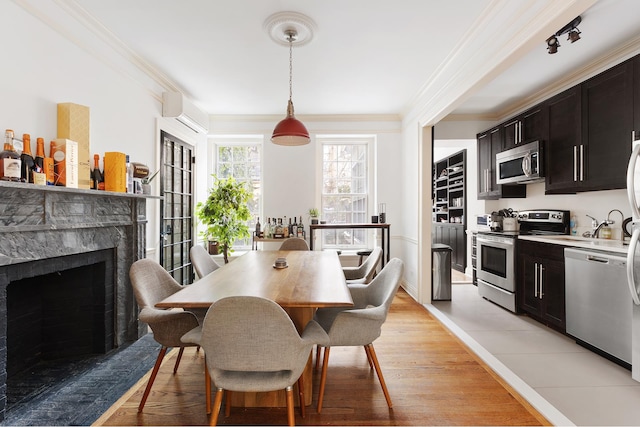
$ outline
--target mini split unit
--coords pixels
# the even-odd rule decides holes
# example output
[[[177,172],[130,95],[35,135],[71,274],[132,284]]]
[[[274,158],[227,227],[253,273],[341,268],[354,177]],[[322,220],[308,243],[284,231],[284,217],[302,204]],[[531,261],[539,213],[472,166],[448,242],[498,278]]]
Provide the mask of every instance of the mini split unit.
[[[209,119],[208,115],[197,107],[180,93],[172,92],[163,92],[163,117],[175,118],[182,123],[197,133],[207,133],[209,129]]]

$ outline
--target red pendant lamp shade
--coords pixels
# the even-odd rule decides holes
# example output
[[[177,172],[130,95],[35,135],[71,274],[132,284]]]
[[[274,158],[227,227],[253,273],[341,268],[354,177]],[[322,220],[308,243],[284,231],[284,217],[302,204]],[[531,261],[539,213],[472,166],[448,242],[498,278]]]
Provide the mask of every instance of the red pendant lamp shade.
[[[272,136],[271,141],[277,145],[292,146],[296,146],[308,144],[310,141],[309,133],[304,124],[295,118],[293,104],[291,100],[288,100],[287,117],[278,123],[275,127]]]

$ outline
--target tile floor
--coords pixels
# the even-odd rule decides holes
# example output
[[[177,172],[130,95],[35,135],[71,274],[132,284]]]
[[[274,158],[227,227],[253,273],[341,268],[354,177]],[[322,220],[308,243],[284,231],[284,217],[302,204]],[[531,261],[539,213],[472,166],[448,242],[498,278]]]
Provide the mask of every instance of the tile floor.
[[[572,339],[554,331],[523,315],[516,315],[480,297],[475,286],[471,284],[455,283],[452,287],[452,302],[438,301],[426,307],[444,323],[547,418],[556,425],[640,425],[640,383],[633,381],[629,371],[602,357],[576,344]]]

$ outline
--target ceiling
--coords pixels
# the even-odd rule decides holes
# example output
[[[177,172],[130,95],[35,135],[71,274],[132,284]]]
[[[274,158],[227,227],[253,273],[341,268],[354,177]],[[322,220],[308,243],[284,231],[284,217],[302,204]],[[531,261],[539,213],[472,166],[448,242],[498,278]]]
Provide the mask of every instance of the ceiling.
[[[441,118],[450,113],[471,116],[500,116],[525,100],[553,87],[640,34],[637,23],[640,2],[632,0],[299,0],[62,0],[85,12],[94,26],[132,51],[151,69],[165,77],[207,113],[217,115],[284,115],[288,97],[289,49],[272,41],[264,28],[265,19],[276,12],[291,11],[305,14],[315,22],[316,30],[312,42],[293,50],[293,99],[297,115],[378,114],[403,116],[423,99],[437,100],[438,107],[431,115]],[[578,14],[582,15],[582,39],[572,45],[561,36],[558,54],[548,55],[545,39]]]

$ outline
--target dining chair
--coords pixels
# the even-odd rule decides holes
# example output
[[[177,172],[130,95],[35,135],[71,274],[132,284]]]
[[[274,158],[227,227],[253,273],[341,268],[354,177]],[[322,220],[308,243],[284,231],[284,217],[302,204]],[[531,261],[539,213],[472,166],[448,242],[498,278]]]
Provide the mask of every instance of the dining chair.
[[[151,259],[142,259],[133,263],[129,271],[129,275],[137,303],[140,309],[139,320],[148,324],[153,332],[153,337],[161,346],[159,353],[138,408],[138,412],[142,412],[152,386],[167,350],[171,347],[176,347],[180,348],[173,371],[176,374],[185,346],[197,346],[197,344],[183,343],[180,338],[186,333],[199,325],[198,319],[192,312],[183,311],[166,310],[155,308],[155,304],[183,288],[161,265]]]
[[[369,364],[376,372],[389,408],[392,408],[392,402],[372,343],[381,335],[381,328],[385,321],[391,304],[400,284],[404,268],[403,262],[397,258],[393,258],[369,284],[353,284],[348,286],[354,302],[353,308],[344,309],[336,308],[321,308],[317,310],[314,318],[328,334],[330,345],[324,346],[324,354],[318,400],[317,412],[321,413],[325,388],[330,351],[332,346],[364,346]],[[318,357],[321,352],[318,346]]]
[[[219,266],[211,257],[207,251],[203,246],[199,245],[193,245],[190,250],[190,258],[191,262],[194,267],[199,278],[201,278],[211,273],[219,268]]]
[[[309,246],[305,239],[297,237],[293,237],[285,240],[280,246],[280,250],[310,250]]]
[[[251,296],[235,296],[221,299],[214,303],[207,314],[198,341],[204,350],[206,369],[216,389],[211,421],[211,425],[216,425],[224,391],[227,391],[226,414],[229,415],[231,392],[261,392],[285,389],[286,393],[287,415],[289,425],[296,425],[293,406],[293,386],[297,381],[299,393],[301,413],[305,417],[304,390],[302,374],[308,361],[311,350],[314,344],[329,345],[329,340],[323,328],[313,320],[309,321],[301,336],[297,331],[289,315],[275,302],[264,298]]]
[[[372,250],[370,255],[366,258],[362,264],[357,267],[343,267],[343,271],[348,284],[357,284],[355,283],[365,284],[369,283],[375,276],[378,265],[382,256],[382,247],[374,247]]]

